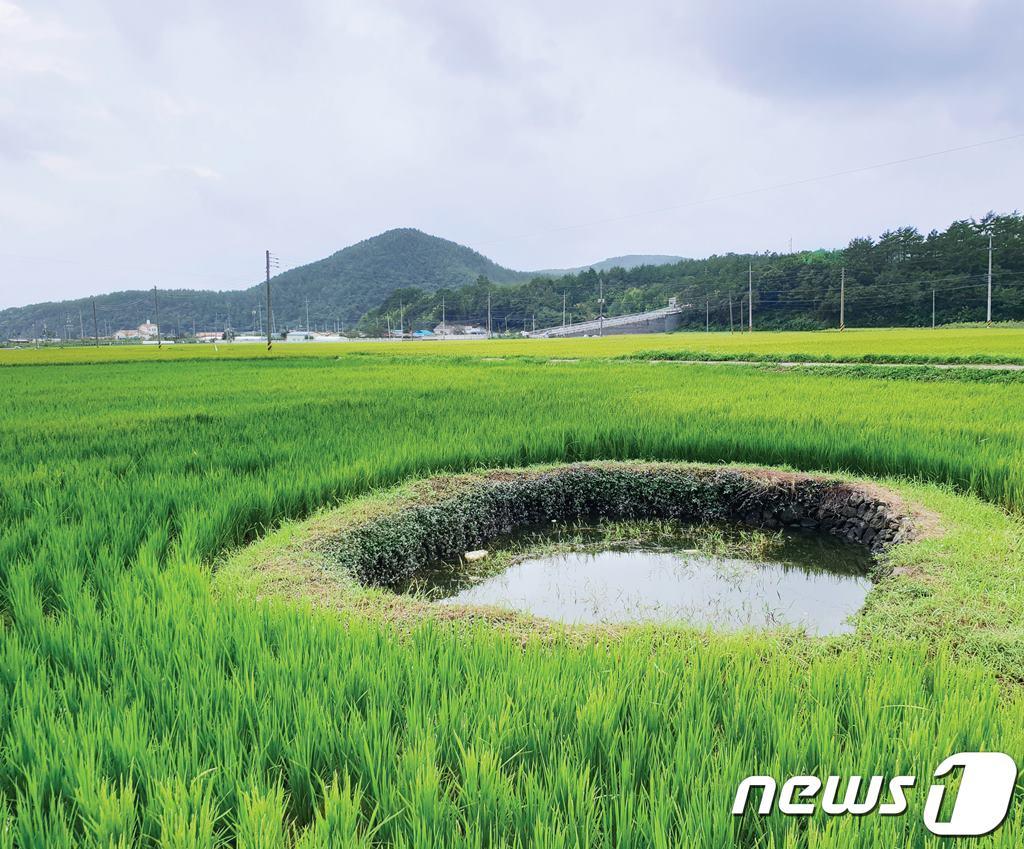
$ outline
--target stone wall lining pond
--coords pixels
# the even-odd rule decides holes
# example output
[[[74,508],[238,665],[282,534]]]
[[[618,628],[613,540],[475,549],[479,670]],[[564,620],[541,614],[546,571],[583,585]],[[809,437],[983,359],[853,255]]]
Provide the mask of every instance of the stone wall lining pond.
[[[917,530],[910,509],[894,494],[879,487],[818,476],[761,469],[715,468],[678,464],[579,463],[542,469],[501,470],[426,481],[423,498],[394,507],[346,529],[324,545],[331,560],[351,571],[363,585],[396,587],[429,563],[457,558],[466,551],[485,547],[489,541],[527,527],[559,522],[670,519],[698,523],[729,523],[764,529],[800,529],[830,533],[880,553],[892,545],[916,538]]]

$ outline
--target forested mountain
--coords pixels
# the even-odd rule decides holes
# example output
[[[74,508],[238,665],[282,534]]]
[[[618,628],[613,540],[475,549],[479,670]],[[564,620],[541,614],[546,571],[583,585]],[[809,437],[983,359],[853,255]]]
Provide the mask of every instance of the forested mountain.
[[[483,277],[460,289],[426,293],[412,289],[398,290],[361,322],[368,333],[397,320],[401,309],[408,329],[428,327],[440,320],[443,306],[448,322],[486,323],[489,294],[494,331],[517,331],[561,324],[564,294],[567,319],[573,322],[598,317],[598,297],[603,285],[606,315],[620,315],[665,306],[670,296],[691,307],[683,315],[684,327],[729,329],[731,301],[733,322],[738,326],[746,311],[747,288],[752,288],[755,328],[815,329],[838,326],[841,276],[846,272],[846,323],[850,326],[915,326],[931,324],[933,289],[937,323],[984,321],[989,231],[993,237],[993,316],[995,320],[1024,320],[1024,217],[1015,213],[955,222],[944,231],[923,235],[911,226],[885,232],[878,238],[854,238],[845,249],[779,254],[730,254],[663,265],[588,271],[556,277],[538,276],[525,284],[499,287]]]
[[[1024,320],[1024,216],[1016,213],[955,222],[946,229],[923,235],[911,226],[885,232],[878,238],[854,238],[845,249],[779,254],[732,254],[626,268],[618,266],[557,275],[511,271],[464,246],[410,229],[392,230],[344,249],[327,258],[277,275],[273,282],[275,329],[305,328],[306,299],[313,328],[333,328],[341,320],[349,331],[358,319],[361,332],[375,335],[402,322],[406,331],[433,327],[444,317],[450,322],[486,324],[489,295],[493,330],[512,332],[561,324],[564,295],[566,320],[577,321],[597,317],[599,294],[603,285],[606,315],[624,314],[664,306],[670,296],[687,306],[682,326],[726,328],[741,321],[751,268],[755,326],[759,328],[830,328],[838,324],[840,280],[845,267],[847,325],[852,326],[910,326],[931,324],[933,290],[937,323],[984,320],[988,234],[993,236],[994,320]],[[193,290],[159,291],[160,322],[166,335],[188,335],[194,319],[196,330],[250,330],[263,319],[264,288],[261,283],[243,291],[214,292]],[[75,338],[93,334],[90,298],[0,311],[0,339],[43,334]],[[137,290],[95,297],[100,333],[139,326],[146,318],[156,320],[153,291]]]
[[[311,325],[334,327],[336,320],[350,325],[398,288],[413,286],[426,293],[442,287],[457,287],[474,281],[481,273],[496,283],[530,279],[528,274],[503,268],[470,248],[411,229],[394,229],[346,248],[324,259],[286,271],[272,279],[273,307],[276,329],[305,327],[307,298]],[[244,332],[257,325],[265,308],[265,292],[262,283],[241,291],[158,290],[160,324],[167,335],[191,334],[194,321],[196,330],[222,330],[228,326]],[[0,310],[0,338],[37,336],[45,331],[52,336],[89,336],[93,333],[92,300],[87,298]],[[132,290],[95,297],[100,335],[158,318],[152,290]]]

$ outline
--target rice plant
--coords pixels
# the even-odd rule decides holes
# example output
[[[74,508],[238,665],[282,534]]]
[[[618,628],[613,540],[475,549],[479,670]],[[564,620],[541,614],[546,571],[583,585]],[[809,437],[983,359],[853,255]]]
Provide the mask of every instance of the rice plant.
[[[937,481],[1018,512],[1024,505],[1024,402],[1014,385],[883,381],[717,367],[663,368],[640,362],[479,361],[472,358],[380,355],[181,360],[178,353],[162,361],[2,368],[0,543],[0,846],[469,846],[932,846],[920,818],[921,786],[906,817],[735,817],[729,812],[738,782],[748,774],[917,774],[924,778],[953,750],[996,749],[1024,756],[1024,706],[1017,683],[997,679],[982,656],[951,658],[929,642],[881,634],[867,641],[794,643],[791,637],[643,631],[613,640],[522,639],[498,629],[428,622],[402,634],[376,618],[211,593],[211,570],[219,554],[326,505],[428,472],[583,459],[673,459],[767,464]],[[1019,798],[992,843],[1019,846],[1024,834]],[[1010,631],[985,637],[991,650],[1014,651]],[[1019,584],[1006,589],[1008,605],[1020,596]]]
[[[359,356],[486,358],[491,361],[507,357],[563,360],[569,362],[591,358],[630,358],[704,360],[749,360],[811,362],[1024,364],[1024,328],[1017,326],[974,327],[856,329],[803,332],[683,332],[667,334],[605,336],[600,338],[536,339],[505,337],[483,340],[362,342],[356,339],[343,343],[275,343],[271,353],[260,343],[179,344],[160,347],[134,344],[54,346],[22,349],[0,348],[0,366],[9,365],[109,362],[161,362],[188,359],[218,360],[233,359],[255,360]]]

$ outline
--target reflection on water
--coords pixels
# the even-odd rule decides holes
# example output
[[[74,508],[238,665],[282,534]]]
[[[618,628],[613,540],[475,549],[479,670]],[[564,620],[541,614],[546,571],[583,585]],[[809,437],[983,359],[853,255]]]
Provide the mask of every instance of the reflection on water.
[[[523,558],[497,574],[467,580],[452,570],[425,576],[429,592],[443,604],[494,605],[569,623],[682,622],[724,630],[773,627],[783,625],[804,627],[811,634],[834,634],[853,630],[846,620],[860,608],[871,585],[866,573],[870,558],[864,549],[824,536],[785,536],[765,560],[703,553],[691,549],[647,550],[637,545],[596,550],[563,552]]]

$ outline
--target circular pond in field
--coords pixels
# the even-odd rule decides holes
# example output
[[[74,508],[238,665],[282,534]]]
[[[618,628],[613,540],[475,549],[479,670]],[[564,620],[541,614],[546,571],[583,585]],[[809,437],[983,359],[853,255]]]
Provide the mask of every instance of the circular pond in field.
[[[434,563],[403,588],[444,604],[496,606],[573,624],[645,622],[680,623],[723,630],[793,626],[821,636],[852,631],[848,618],[859,609],[872,585],[867,573],[873,561],[867,549],[824,534],[752,531],[725,527],[686,527],[663,522],[571,528],[521,534],[501,541],[478,562]]]

